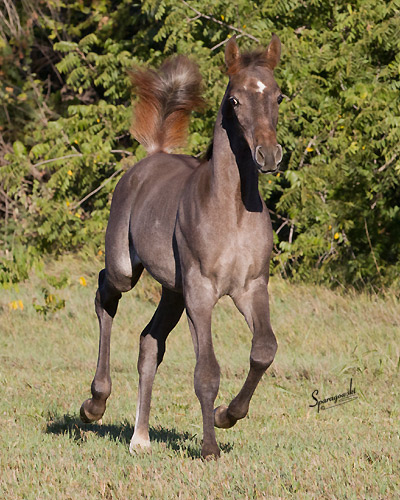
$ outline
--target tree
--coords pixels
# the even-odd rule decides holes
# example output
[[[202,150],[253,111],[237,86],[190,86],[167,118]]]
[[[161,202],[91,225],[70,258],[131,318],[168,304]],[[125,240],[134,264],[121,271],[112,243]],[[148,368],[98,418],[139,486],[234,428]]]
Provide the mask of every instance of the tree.
[[[273,31],[283,40],[283,56],[275,76],[287,98],[281,105],[277,136],[285,151],[280,174],[260,178],[260,187],[271,211],[275,232],[274,271],[290,277],[327,282],[379,287],[398,282],[400,249],[399,212],[400,138],[399,85],[400,1],[367,0],[330,2],[291,0],[255,3],[245,1],[149,0],[135,4],[130,1],[90,0],[24,0],[16,4],[4,0],[0,20],[0,55],[2,64],[0,122],[1,131],[0,209],[3,222],[0,282],[16,281],[27,276],[29,267],[47,253],[55,254],[79,248],[91,253],[101,251],[111,195],[118,178],[130,165],[144,156],[144,151],[129,135],[131,98],[127,71],[134,65],[158,66],[166,57],[176,52],[189,54],[199,63],[204,79],[208,110],[193,117],[187,151],[198,155],[207,147],[227,80],[223,59],[224,42],[236,32],[242,51],[267,44]]]

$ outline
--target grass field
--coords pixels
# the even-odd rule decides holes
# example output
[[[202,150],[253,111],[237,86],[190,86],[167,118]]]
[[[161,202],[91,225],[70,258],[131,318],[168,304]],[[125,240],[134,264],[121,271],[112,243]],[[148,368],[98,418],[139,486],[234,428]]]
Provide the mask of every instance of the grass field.
[[[54,294],[66,301],[65,308],[45,318],[34,310],[33,303],[44,304],[41,288],[46,281],[36,276],[15,290],[0,290],[0,499],[26,499],[247,499],[304,499],[400,499],[400,421],[399,417],[400,333],[400,303],[392,294],[383,299],[355,293],[340,294],[320,287],[290,284],[273,277],[270,284],[272,324],[279,342],[277,357],[256,391],[247,417],[230,430],[216,430],[222,453],[220,461],[204,462],[199,458],[201,442],[201,412],[193,387],[194,354],[185,316],[168,339],[166,355],[157,375],[154,388],[151,419],[152,453],[130,456],[128,449],[134,422],[138,377],[136,367],[139,333],[153,314],[157,290],[148,277],[143,279],[135,290],[123,297],[114,325],[112,340],[112,367],[113,389],[102,425],[82,425],[78,417],[80,405],[88,395],[97,360],[98,328],[93,302],[100,263],[80,261],[71,258],[50,267],[48,273],[56,277],[68,271],[69,285]],[[243,319],[226,297],[216,307],[213,318],[215,348],[221,368],[221,385],[217,403],[227,404],[240,388],[247,371],[251,337]],[[319,400],[348,391],[351,377],[358,399],[317,413],[311,394],[317,388]]]

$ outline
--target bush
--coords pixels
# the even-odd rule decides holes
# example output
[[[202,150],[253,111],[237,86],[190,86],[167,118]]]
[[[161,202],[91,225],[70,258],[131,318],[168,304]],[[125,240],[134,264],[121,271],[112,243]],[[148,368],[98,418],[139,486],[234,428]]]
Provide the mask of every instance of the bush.
[[[82,249],[91,254],[101,251],[112,191],[123,171],[145,154],[129,135],[131,99],[127,71],[133,64],[158,66],[164,58],[176,52],[189,54],[198,61],[204,77],[208,111],[193,118],[187,151],[195,155],[204,151],[211,137],[217,111],[227,81],[223,59],[224,41],[235,32],[243,49],[267,44],[273,31],[277,33],[283,42],[283,56],[275,76],[287,98],[281,105],[278,138],[285,152],[280,175],[260,177],[260,189],[270,208],[275,231],[275,253],[272,270],[293,278],[379,288],[399,282],[400,226],[400,138],[399,87],[400,1],[375,0],[326,2],[315,0],[266,1],[256,5],[250,2],[149,0],[136,4],[126,0],[70,1],[51,0],[17,3],[5,0],[0,23],[0,54],[2,65],[0,121],[1,133],[0,207],[2,220],[0,278],[3,283],[24,280],[30,267],[44,255]]]

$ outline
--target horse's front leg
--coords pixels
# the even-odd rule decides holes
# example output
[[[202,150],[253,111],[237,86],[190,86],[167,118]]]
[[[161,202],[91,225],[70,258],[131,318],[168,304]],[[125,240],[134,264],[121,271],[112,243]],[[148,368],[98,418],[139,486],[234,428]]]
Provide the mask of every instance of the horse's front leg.
[[[220,451],[216,441],[214,425],[214,418],[213,413],[214,403],[218,392],[220,380],[220,369],[213,348],[211,330],[211,313],[216,301],[215,297],[207,283],[201,283],[200,280],[193,280],[196,284],[192,286],[185,285],[184,290],[185,302],[189,326],[192,336],[196,357],[196,363],[194,375],[194,387],[201,406],[203,422],[203,441],[201,453],[202,457],[206,459],[215,458],[220,456]]]
[[[269,300],[267,284],[267,280],[263,278],[254,282],[247,291],[232,297],[236,305],[245,318],[253,334],[252,346],[250,356],[250,369],[244,385],[238,394],[231,402],[228,407],[223,405],[219,406],[214,413],[215,427],[228,428],[233,426],[237,420],[243,418],[247,415],[251,398],[263,374],[272,363],[274,359],[277,348],[277,342],[270,323],[269,304]]]

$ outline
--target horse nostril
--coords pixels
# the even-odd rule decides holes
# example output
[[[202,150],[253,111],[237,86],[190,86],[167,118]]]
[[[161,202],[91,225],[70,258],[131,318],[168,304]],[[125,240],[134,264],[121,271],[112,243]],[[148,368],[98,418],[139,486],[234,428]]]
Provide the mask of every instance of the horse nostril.
[[[282,149],[281,145],[278,144],[277,147],[275,154],[275,160],[277,166],[281,161],[282,159]]]
[[[265,162],[265,155],[262,150],[262,148],[261,146],[257,146],[256,148],[256,152],[255,157],[256,161],[260,166],[264,166]]]

